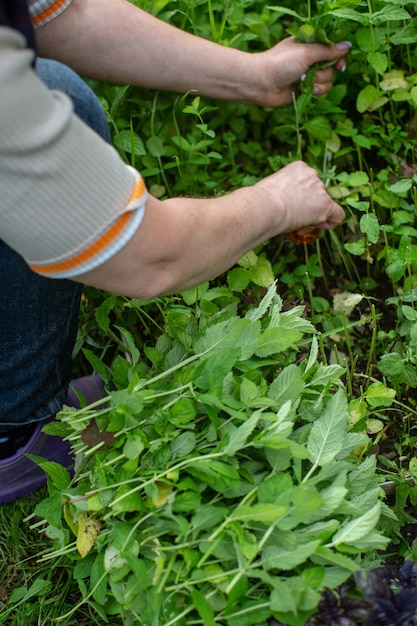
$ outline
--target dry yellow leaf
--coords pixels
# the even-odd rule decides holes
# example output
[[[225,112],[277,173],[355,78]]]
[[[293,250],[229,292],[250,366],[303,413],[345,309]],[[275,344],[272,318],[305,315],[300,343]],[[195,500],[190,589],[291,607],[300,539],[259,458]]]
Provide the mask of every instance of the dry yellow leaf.
[[[89,516],[83,511],[78,517],[78,529],[76,543],[77,550],[82,557],[85,557],[91,549],[100,531],[100,523],[95,519],[87,517]]]

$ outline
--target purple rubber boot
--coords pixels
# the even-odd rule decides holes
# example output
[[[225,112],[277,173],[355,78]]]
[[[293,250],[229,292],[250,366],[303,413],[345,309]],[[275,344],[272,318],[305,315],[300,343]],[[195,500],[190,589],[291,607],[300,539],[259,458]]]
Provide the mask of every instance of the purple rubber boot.
[[[41,456],[50,461],[55,461],[68,468],[73,465],[73,458],[70,451],[70,444],[59,437],[48,435],[42,432],[43,426],[52,419],[48,419],[38,423],[31,437],[26,443],[16,454],[0,461],[0,504],[7,503],[32,493],[46,484],[46,476],[42,469],[24,454],[28,453]],[[80,409],[80,401],[71,386],[79,390],[84,397],[87,405],[105,396],[103,380],[96,375],[72,380],[65,403]]]

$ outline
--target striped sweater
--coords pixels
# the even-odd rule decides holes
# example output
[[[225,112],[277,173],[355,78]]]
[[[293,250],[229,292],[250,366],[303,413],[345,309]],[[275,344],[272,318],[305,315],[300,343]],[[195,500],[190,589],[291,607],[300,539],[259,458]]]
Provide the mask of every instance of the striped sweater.
[[[78,276],[99,266],[123,248],[137,230],[143,218],[147,197],[145,184],[137,171],[123,163],[116,151],[74,115],[71,101],[65,94],[48,90],[32,70],[33,52],[27,49],[24,37],[14,29],[0,25],[0,238],[22,255],[34,272],[53,278],[69,278]],[[31,18],[35,27],[50,21],[70,4],[71,0],[34,0],[30,5]]]

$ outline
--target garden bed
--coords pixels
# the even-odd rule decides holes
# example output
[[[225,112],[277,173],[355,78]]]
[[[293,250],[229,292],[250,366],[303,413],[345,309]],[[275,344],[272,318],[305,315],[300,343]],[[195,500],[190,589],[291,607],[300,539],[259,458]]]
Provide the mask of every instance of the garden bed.
[[[312,94],[312,75],[301,83],[292,107],[276,110],[209,101],[191,94],[178,96],[94,83],[94,87],[105,106],[116,146],[124,158],[142,171],[153,194],[162,198],[174,195],[216,195],[253,182],[299,157],[318,170],[330,193],[347,210],[344,225],[300,246],[283,236],[258,247],[221,278],[182,294],[145,303],[86,288],[81,314],[75,367],[81,374],[94,368],[112,387],[107,408],[85,407],[78,412],[64,411],[56,428],[70,437],[82,460],[75,479],[48,464],[49,491],[29,520],[40,534],[38,574],[0,577],[0,619],[21,626],[34,622],[39,599],[46,608],[53,593],[50,571],[67,577],[67,597],[55,602],[54,617],[65,624],[89,622],[145,626],[198,625],[250,626],[280,623],[290,626],[325,623],[317,612],[320,602],[353,578],[356,571],[371,572],[381,565],[391,566],[398,576],[404,563],[416,561],[416,457],[417,346],[416,145],[417,68],[413,3],[324,1],[268,6],[258,0],[138,3],[161,18],[220,43],[256,52],[308,24],[312,38],[352,41],[346,72],[339,73],[332,92],[323,99]],[[388,622],[379,617],[378,626],[414,624],[400,613]],[[344,608],[339,602],[333,626],[343,625]],[[349,624],[372,623],[370,615],[352,618]],[[360,583],[348,593],[360,598]]]

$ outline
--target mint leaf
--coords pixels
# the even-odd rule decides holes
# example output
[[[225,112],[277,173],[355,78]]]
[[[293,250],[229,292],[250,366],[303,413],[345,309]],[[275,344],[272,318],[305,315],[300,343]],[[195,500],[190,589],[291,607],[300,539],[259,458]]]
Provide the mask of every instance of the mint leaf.
[[[307,448],[309,452],[311,461],[317,466],[324,465],[331,462],[341,452],[344,442],[344,438],[348,416],[348,410],[346,397],[341,389],[326,403],[321,417],[315,422],[313,426],[307,442]]]

